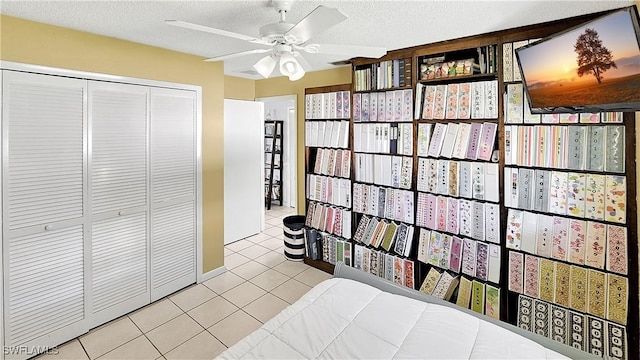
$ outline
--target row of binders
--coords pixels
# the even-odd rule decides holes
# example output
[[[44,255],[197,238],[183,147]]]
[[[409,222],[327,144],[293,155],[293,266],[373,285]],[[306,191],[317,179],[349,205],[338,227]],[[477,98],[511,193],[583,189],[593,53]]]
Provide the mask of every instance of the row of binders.
[[[556,168],[579,170],[616,172],[621,173],[625,171],[625,127],[621,125],[603,125],[549,126],[541,125],[529,126],[507,125],[504,132],[505,156],[505,164],[510,165]]]
[[[364,67],[360,67],[354,71],[354,87],[355,91],[364,91],[402,87],[408,85],[407,80],[411,73],[411,64],[409,59],[395,59],[371,64]]]
[[[507,226],[506,247],[545,257],[569,262],[573,264],[584,265],[621,274],[628,274],[628,253],[627,228],[622,226],[541,214],[509,209]]]
[[[531,113],[529,104],[521,83],[515,83],[511,84],[507,84],[507,91],[505,101],[505,124],[538,124],[542,123],[553,124],[563,123],[567,124],[584,123],[622,123],[623,119],[622,112],[591,113],[557,114],[533,114]]]
[[[316,153],[315,160],[313,164],[313,172],[317,174],[347,178],[350,178],[351,174],[351,151],[346,149],[325,149],[319,148]]]
[[[354,122],[404,122],[412,121],[413,109],[412,110],[413,100],[413,93],[412,89],[406,89],[404,90],[396,90],[383,92],[363,93],[356,93],[353,97],[353,118]]]
[[[414,117],[417,119],[434,119],[438,120],[447,119],[498,119],[498,84],[497,80],[466,83],[457,83],[433,85],[428,85],[418,84],[416,91],[416,100]]]
[[[484,281],[489,281],[494,283],[498,283],[500,279],[500,244],[490,244],[466,238],[462,238],[431,230],[425,229],[420,229],[418,244],[418,253],[417,257],[418,261],[435,266],[442,269],[464,274],[478,279]]]
[[[499,202],[499,169],[497,163],[489,163],[445,160],[441,159],[419,158],[417,173],[417,190],[436,194],[495,202]]]
[[[305,146],[314,147],[349,148],[349,121],[344,120],[342,121],[305,121]]]
[[[352,266],[351,261],[352,258],[351,251],[352,246],[350,242],[343,239],[324,232],[322,232],[312,228],[305,228],[304,233],[306,256],[314,260],[321,260],[330,263],[334,265],[338,262],[343,262],[348,266]]]
[[[586,314],[523,295],[518,296],[518,309],[517,326],[528,331],[532,332],[584,351],[609,359],[628,359],[628,341],[626,327],[615,322],[604,320],[598,317]]]
[[[374,248],[381,248],[388,252],[392,251],[401,256],[407,257],[410,253],[413,241],[414,227],[403,223],[397,223],[364,215],[358,224],[353,239],[355,241]]]
[[[382,250],[371,249],[359,244],[354,244],[354,267],[366,272],[408,288],[415,289],[415,265],[414,261],[391,254],[387,253]]]
[[[509,189],[505,194],[505,206],[519,209],[532,210],[595,220],[619,223],[626,223],[627,211],[626,199],[627,195],[626,177],[622,175],[610,175],[554,171],[537,169],[511,168],[505,167],[505,187]]]
[[[350,179],[345,179],[309,174],[308,179],[307,189],[309,189],[308,200],[317,201],[330,204],[337,206],[349,208],[351,205],[351,183]]]
[[[355,174],[355,181],[361,182],[372,183],[378,185],[406,189],[411,189],[412,182],[413,162],[413,157],[370,154],[356,154],[355,156],[354,170]]]
[[[623,324],[627,323],[628,281],[626,277],[543,258],[511,251],[509,251],[509,274],[508,285],[510,291],[528,295],[545,301],[610,320]]]
[[[485,203],[469,200],[460,199],[424,193],[418,193],[416,216],[416,225],[430,229],[468,237],[478,240],[482,240],[500,244],[500,209],[498,204]]]
[[[365,124],[354,124],[354,152],[365,152],[386,153],[402,155],[412,155],[413,151],[413,124],[409,123],[369,123]]]
[[[312,94],[305,95],[305,119],[349,119],[351,114],[350,101],[350,91],[340,91],[335,92]]]
[[[351,210],[340,208],[320,203],[309,202],[305,221],[305,225],[327,233],[347,239],[351,239]]]
[[[353,188],[353,211],[355,212],[402,222],[410,224],[414,223],[414,191],[380,187],[373,185],[354,183]]]
[[[491,122],[483,123],[452,123],[418,124],[417,150],[418,156],[425,156],[476,160],[497,161],[497,158],[493,158],[496,135],[498,124]]]

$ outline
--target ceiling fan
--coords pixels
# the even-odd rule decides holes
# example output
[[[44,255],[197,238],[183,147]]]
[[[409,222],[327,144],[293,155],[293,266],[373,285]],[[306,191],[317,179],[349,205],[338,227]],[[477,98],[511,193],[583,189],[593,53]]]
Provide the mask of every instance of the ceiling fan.
[[[337,9],[320,5],[295,25],[286,22],[286,14],[291,8],[292,1],[281,1],[273,0],[272,5],[280,15],[280,22],[262,25],[259,37],[254,37],[201,25],[178,20],[166,20],[165,22],[169,25],[210,33],[246,41],[255,44],[270,47],[266,48],[260,48],[209,58],[204,61],[219,61],[252,54],[264,53],[268,54],[253,65],[254,70],[267,79],[273,72],[278,62],[281,74],[287,76],[293,81],[300,79],[311,67],[300,53],[345,55],[349,58],[356,57],[378,58],[386,54],[387,50],[381,47],[375,47],[329,44],[307,44],[308,40],[319,33],[347,19],[345,15]]]

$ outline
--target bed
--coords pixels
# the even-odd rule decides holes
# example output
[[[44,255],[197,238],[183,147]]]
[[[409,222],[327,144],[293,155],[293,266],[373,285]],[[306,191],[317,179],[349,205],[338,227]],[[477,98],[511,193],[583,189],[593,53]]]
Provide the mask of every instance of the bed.
[[[571,359],[602,359],[592,355],[513,326],[466,310],[444,301],[392,283],[339,263],[335,266],[334,277],[319,284],[258,329],[222,353],[218,358],[227,359],[303,359],[326,358],[349,359]]]

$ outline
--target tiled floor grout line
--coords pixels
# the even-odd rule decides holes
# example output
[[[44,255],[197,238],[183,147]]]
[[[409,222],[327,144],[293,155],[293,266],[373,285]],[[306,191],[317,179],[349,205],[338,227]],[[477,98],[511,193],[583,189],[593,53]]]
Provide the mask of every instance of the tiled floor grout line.
[[[129,318],[136,327],[142,332],[142,336],[144,336],[151,345],[157,350],[161,357],[162,356],[163,356],[162,352],[158,349],[154,343],[148,338],[147,333],[160,326],[174,319],[175,317],[167,321],[145,332],[130,318]],[[157,301],[161,301],[165,299],[166,298],[162,298]],[[129,317],[129,315],[126,316]],[[111,350],[112,351],[116,349]]]
[[[224,347],[228,349],[229,347],[220,339],[208,329],[211,327],[205,329],[206,333],[207,332],[223,345]],[[211,328],[213,326],[212,324]]]

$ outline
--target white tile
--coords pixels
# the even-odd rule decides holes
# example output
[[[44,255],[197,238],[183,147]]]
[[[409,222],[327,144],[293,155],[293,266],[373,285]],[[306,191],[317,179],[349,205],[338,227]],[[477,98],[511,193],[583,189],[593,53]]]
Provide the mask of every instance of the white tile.
[[[253,278],[250,281],[254,284],[267,291],[269,291],[275,288],[291,278],[290,277],[271,269],[268,270]]]
[[[240,308],[253,301],[266,293],[264,290],[253,284],[249,282],[246,282],[220,295],[236,306]]]
[[[245,281],[245,280],[237,275],[230,271],[227,271],[206,281],[201,284],[206,286],[218,294],[221,294],[237,286]]]
[[[142,335],[134,339],[100,357],[99,360],[115,359],[113,360],[130,359],[137,359],[154,360],[161,356],[157,349],[153,345],[144,335]]]
[[[145,334],[157,349],[163,354],[165,354],[176,347],[204,330],[198,323],[186,314],[180,316],[160,326]]]
[[[271,250],[275,250],[278,249],[284,245],[284,240],[279,238],[269,238],[258,244],[261,246],[267,248]]]
[[[221,320],[239,309],[237,307],[222,297],[219,296],[204,303],[188,312],[188,315],[205,328],[207,328]]]
[[[272,294],[286,301],[291,304],[298,300],[302,296],[308,292],[311,288],[311,287],[294,279],[291,279],[282,284],[271,291]]]
[[[74,339],[61,345],[49,352],[36,357],[36,359],[43,360],[89,360],[89,357],[78,340],[79,339]]]
[[[224,260],[224,264],[227,269],[232,269],[240,265],[245,263],[250,260],[250,259],[238,253],[234,253],[228,256],[225,256]]]
[[[273,217],[273,218],[266,220],[265,223],[269,224],[272,226],[278,226],[283,224],[282,219],[279,217]]]
[[[234,253],[235,252],[225,247],[224,250],[224,255],[225,257],[230,255]]]
[[[273,269],[286,275],[290,277],[293,277],[310,268],[310,266],[301,261],[295,261],[287,260],[273,267]]]
[[[133,313],[129,314],[129,318],[135,323],[142,332],[147,332],[152,329],[184,313],[175,303],[168,299],[163,299],[145,307]]]
[[[225,248],[229,249],[235,252],[237,252],[248,247],[253,245],[254,244],[250,241],[246,240],[241,240],[225,245]]]
[[[217,295],[213,291],[202,284],[198,284],[185,289],[170,297],[170,300],[180,307],[183,311],[187,311],[211,299]]]
[[[267,239],[270,239],[271,237],[271,236],[264,233],[261,233],[257,234],[246,239],[254,243],[259,243]]]
[[[250,259],[255,259],[267,253],[271,250],[256,244],[252,246],[239,251],[239,255],[240,254]]]
[[[273,226],[275,227],[270,227],[264,230],[263,233],[274,237],[278,237],[282,238],[284,235],[283,231],[282,226]]]
[[[243,310],[264,324],[290,304],[281,299],[269,293],[267,293],[244,307]]]
[[[223,344],[207,331],[204,331],[167,353],[164,357],[168,360],[197,359],[214,359],[226,349],[225,345]]]
[[[316,285],[325,280],[332,278],[332,275],[320,270],[310,267],[306,270],[294,277],[296,280],[300,281],[305,284],[312,287]]]
[[[128,317],[123,317],[91,331],[87,334],[80,337],[79,339],[90,358],[94,359],[116,348],[143,334]]]
[[[267,253],[266,254],[256,258],[255,261],[260,263],[268,267],[273,267],[281,263],[286,260],[286,259],[282,253],[279,253],[271,251]]]
[[[230,271],[236,274],[245,279],[248,280],[252,278],[269,269],[268,267],[264,265],[254,261],[250,261],[237,267]]]
[[[222,342],[225,346],[230,347],[246,336],[253,332],[261,326],[260,322],[243,311],[239,310],[233,314],[209,328],[209,332]]]

